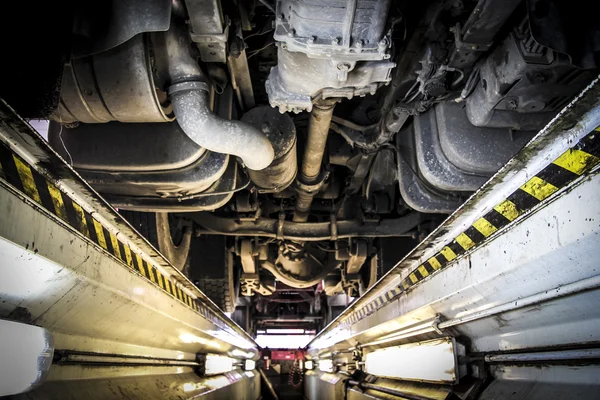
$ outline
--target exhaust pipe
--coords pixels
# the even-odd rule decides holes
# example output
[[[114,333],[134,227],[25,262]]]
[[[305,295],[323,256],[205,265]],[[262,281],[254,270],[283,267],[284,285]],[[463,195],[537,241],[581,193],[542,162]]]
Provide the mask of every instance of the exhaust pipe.
[[[210,110],[208,97],[209,93],[206,89],[206,84],[202,87],[202,82],[191,81],[176,84],[170,87],[169,92],[173,108],[177,121],[184,132],[195,142],[201,146],[215,152],[233,155],[240,157],[246,166],[252,170],[262,170],[269,166],[274,158],[274,150],[266,136],[259,130],[243,122],[227,120],[219,117]]]
[[[189,52],[190,43],[189,36],[185,30],[186,25],[181,21],[176,21],[175,16],[168,31],[158,37],[154,44],[162,48],[170,81],[169,94],[174,113],[177,121],[184,133],[199,145],[211,151],[240,157],[248,168],[254,170],[261,170],[269,166],[274,158],[274,150],[268,139],[260,130],[240,121],[233,121],[224,119],[214,114],[210,108],[209,95],[209,88],[204,75],[196,61]]]

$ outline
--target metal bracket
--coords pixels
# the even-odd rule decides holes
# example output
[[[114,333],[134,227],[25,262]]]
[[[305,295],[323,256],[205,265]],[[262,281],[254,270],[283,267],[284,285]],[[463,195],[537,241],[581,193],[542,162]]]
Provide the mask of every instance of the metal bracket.
[[[463,41],[461,25],[457,22],[456,26],[450,28],[454,35],[455,40],[454,49],[449,63],[452,67],[459,68],[469,65],[476,61],[480,54],[489,50],[493,46],[494,42],[492,41],[485,43],[471,43]]]
[[[462,36],[462,31],[460,23],[457,23],[455,27],[451,28],[454,34],[455,38],[455,45],[458,50],[462,50],[480,52],[484,52],[489,50],[493,46],[494,42],[492,41],[485,43],[471,43],[463,41]]]
[[[349,259],[347,265],[347,270],[348,274],[353,274],[358,273],[361,268],[365,262],[367,258],[367,250],[368,248],[366,240],[352,240],[350,244],[349,253]]]
[[[191,32],[190,33],[191,38],[193,42],[198,43],[226,43],[228,39],[229,26],[227,25],[222,33],[216,34],[198,34]]]
[[[273,294],[275,290],[275,286],[265,285],[261,282],[258,274],[249,274],[243,273],[240,278],[241,291],[242,295],[247,296],[251,296],[255,293],[258,293],[264,296],[269,296]]]
[[[364,365],[363,358],[363,351],[362,349],[357,347],[357,348],[352,351],[352,359],[355,363],[355,369],[358,370],[362,370],[362,366]]]
[[[197,34],[190,31],[190,36],[193,42],[195,42],[199,48],[202,61],[207,62],[226,62],[226,52],[229,30],[229,22],[226,18],[223,33]]]
[[[439,328],[439,324],[443,322],[443,319],[441,315],[437,314],[434,320],[431,325],[434,330],[440,335],[444,335],[444,332]]]
[[[319,192],[330,175],[329,171],[323,170],[318,178],[316,183],[311,184],[307,184],[301,181],[299,177],[295,182],[295,186],[296,190],[310,194],[314,194]]]
[[[242,265],[243,270],[245,274],[257,274],[256,263],[254,257],[254,250],[253,246],[252,241],[248,239],[245,239],[241,241],[239,254],[241,259]]]

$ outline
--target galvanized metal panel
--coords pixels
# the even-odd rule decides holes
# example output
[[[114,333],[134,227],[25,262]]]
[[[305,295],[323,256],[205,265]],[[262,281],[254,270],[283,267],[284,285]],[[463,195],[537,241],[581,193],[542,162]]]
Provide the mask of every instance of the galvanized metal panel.
[[[86,399],[93,400],[118,399],[185,399],[189,398],[210,400],[217,399],[254,400],[260,398],[260,378],[257,372],[234,372],[224,375],[208,378],[200,378],[189,369],[146,368],[147,375],[131,375],[127,369],[134,370],[139,373],[140,368],[130,368],[84,367],[88,374],[82,374],[82,379],[66,380],[62,379],[49,381],[41,387],[24,395],[14,396],[16,400]]]
[[[45,327],[56,334],[54,346],[58,349],[140,355],[178,359],[193,359],[196,352],[226,352],[237,348],[253,352],[255,344],[231,329],[225,329],[164,292],[131,269],[127,268],[41,209],[0,184],[0,202],[7,212],[0,214],[0,274],[5,278],[0,280],[0,316],[14,318]]]
[[[548,298],[542,303],[482,319],[458,324],[455,329],[470,338],[473,351],[484,351],[518,349],[534,346],[546,346],[600,339],[598,325],[600,307],[595,307],[600,301],[600,290],[590,290],[568,297],[561,297],[561,287],[586,279],[593,279],[599,275],[598,262],[600,249],[598,245],[600,206],[597,200],[600,193],[600,175],[595,174],[524,220],[447,269],[416,287],[407,295],[402,296],[360,321],[338,333],[328,344],[339,350],[360,343],[368,343],[396,332],[421,332],[435,333],[432,324],[437,314],[443,316],[443,320],[467,319],[472,315],[515,300],[515,307],[523,298],[547,291]]]
[[[369,388],[349,387],[347,390],[347,400],[385,399],[395,400],[404,398],[411,399],[444,400],[448,398],[451,391],[450,386],[420,384],[415,382],[407,382],[378,378],[374,385],[381,386],[383,390],[390,389],[395,392],[404,394],[404,396],[400,395],[387,394],[379,390]]]
[[[0,157],[3,164],[8,157],[12,163],[17,161],[22,164],[24,175],[15,177],[17,188],[51,214],[68,221],[59,211],[54,197],[52,201],[43,194],[50,188],[67,203],[81,216],[87,218],[89,223],[91,218],[99,223],[105,231],[105,235],[112,235],[128,250],[134,255],[133,264],[140,261],[146,264],[144,268],[149,265],[163,276],[176,283],[176,287],[167,286],[172,289],[172,295],[196,309],[198,304],[202,305],[204,314],[210,314],[221,326],[230,328],[247,341],[254,342],[249,335],[221,312],[219,308],[161,254],[126,221],[103,199],[53,150],[49,146],[47,142],[24,121],[4,102],[0,99]],[[81,229],[81,233],[89,239],[94,238],[94,229]],[[0,167],[0,176],[10,180],[9,174]],[[77,226],[70,222],[72,227],[77,230],[83,227]],[[23,187],[22,183],[28,184]]]
[[[326,373],[312,370],[314,371],[306,371],[304,379],[304,395],[307,400],[334,399],[340,399],[344,398],[345,387],[344,383],[345,375]]]
[[[453,338],[444,338],[390,347],[369,352],[364,358],[365,362],[364,372],[378,376],[396,379],[426,381],[441,383],[457,383],[459,378],[458,374],[457,355],[455,349],[455,342]]]
[[[494,379],[478,398],[482,400],[502,400],[506,399],[519,400],[575,399],[579,400],[598,399],[600,395],[600,365],[574,365],[568,366],[554,365],[534,366],[495,366],[490,369]]]
[[[379,298],[383,300],[383,308],[391,307],[392,300],[407,290],[417,290],[415,283],[423,284],[430,275],[439,274],[439,262],[443,259],[453,264],[458,264],[448,246],[451,242],[460,247],[463,260],[478,249],[481,245],[510,228],[511,224],[503,230],[493,230],[480,219],[516,191],[522,191],[533,199],[537,196],[533,209],[526,212],[505,213],[510,221],[517,217],[526,218],[527,214],[544,205],[539,202],[552,195],[556,196],[556,187],[549,185],[536,185],[536,179],[544,181],[535,174],[546,173],[548,168],[562,168],[565,174],[582,172],[568,163],[563,163],[566,154],[577,154],[578,150],[566,151],[588,135],[586,139],[597,140],[597,135],[593,131],[600,123],[599,93],[598,78],[590,86],[533,139],[527,147],[503,168],[466,203],[387,275],[317,336],[310,346],[315,349],[331,347],[334,343],[348,339],[365,330],[367,326],[372,327],[386,321],[381,312],[382,308]],[[485,239],[476,243],[465,233],[472,231]],[[367,318],[371,318],[375,314],[382,316],[363,324]],[[418,266],[426,266],[427,272],[422,274]],[[415,322],[424,319],[418,317]],[[435,259],[431,258],[440,255]]]

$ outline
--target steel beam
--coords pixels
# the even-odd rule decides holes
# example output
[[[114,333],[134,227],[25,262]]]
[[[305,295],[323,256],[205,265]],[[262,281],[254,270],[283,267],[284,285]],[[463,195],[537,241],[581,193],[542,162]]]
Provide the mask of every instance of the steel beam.
[[[309,345],[309,354],[316,356],[322,352],[360,346],[366,342],[376,346],[454,326],[472,339],[474,348],[480,351],[496,349],[514,349],[536,345],[568,343],[575,340],[560,333],[562,327],[580,325],[581,337],[597,328],[595,311],[577,305],[596,297],[596,260],[600,255],[597,243],[598,226],[590,222],[600,217],[600,207],[596,200],[600,194],[600,180],[596,168],[600,161],[600,136],[595,130],[600,124],[600,89],[597,79],[530,142],[530,143],[411,253],[327,327]],[[539,307],[543,310],[558,300],[557,308],[565,312],[573,306],[581,319],[576,322],[552,318],[544,312],[514,324],[490,323],[490,318],[501,320],[513,315],[518,321],[530,307]],[[545,334],[532,340],[526,333],[538,329],[540,333],[549,320],[556,329],[556,334]],[[517,332],[521,333],[508,341],[502,332]]]
[[[46,383],[37,391],[28,393],[29,398],[46,398],[54,389],[61,390],[61,398],[81,398],[83,390],[91,392],[86,397],[111,398],[99,388],[94,394],[94,384],[100,382],[119,389],[112,397],[123,397],[128,390],[140,390],[139,376],[154,376],[157,381],[166,382],[176,398],[187,388],[201,397],[209,396],[207,390],[213,384],[192,372],[200,365],[196,354],[223,354],[234,360],[258,358],[258,347],[252,338],[218,309],[213,303],[141,236],[55,153],[41,137],[0,100],[0,205],[3,211],[0,218],[0,317],[46,328],[54,341],[54,358]],[[256,390],[241,382],[251,381],[259,389],[258,373],[233,371],[215,382],[222,395],[234,393],[233,398],[257,398]],[[196,381],[182,382],[177,376],[186,373]],[[108,382],[126,376],[137,377],[132,381]],[[143,397],[155,398],[150,387]],[[64,387],[63,382],[81,382]],[[82,390],[81,381],[89,385]]]

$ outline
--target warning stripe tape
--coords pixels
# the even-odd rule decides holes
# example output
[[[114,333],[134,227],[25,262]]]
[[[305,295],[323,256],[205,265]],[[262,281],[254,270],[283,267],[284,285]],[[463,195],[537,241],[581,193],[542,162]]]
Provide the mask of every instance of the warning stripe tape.
[[[4,143],[0,143],[0,177],[50,213],[54,215],[115,258],[125,266],[143,277],[161,290],[197,312],[205,318],[222,327],[226,326],[214,312],[202,304],[200,300],[193,298],[180,288],[179,285],[161,273],[159,269],[152,265],[131,249],[127,243],[121,240],[112,232],[107,229],[87,211],[73,200],[70,196],[63,192],[51,181],[46,178],[22,158],[7,147]]]
[[[600,163],[600,126],[582,139],[572,148],[566,151],[482,217],[475,222],[433,256],[414,270],[395,288],[385,293],[353,313],[342,324],[347,327],[368,316],[384,305],[421,282],[438,271],[445,268],[467,252],[482,244],[497,231],[503,228],[581,176],[589,172]]]

